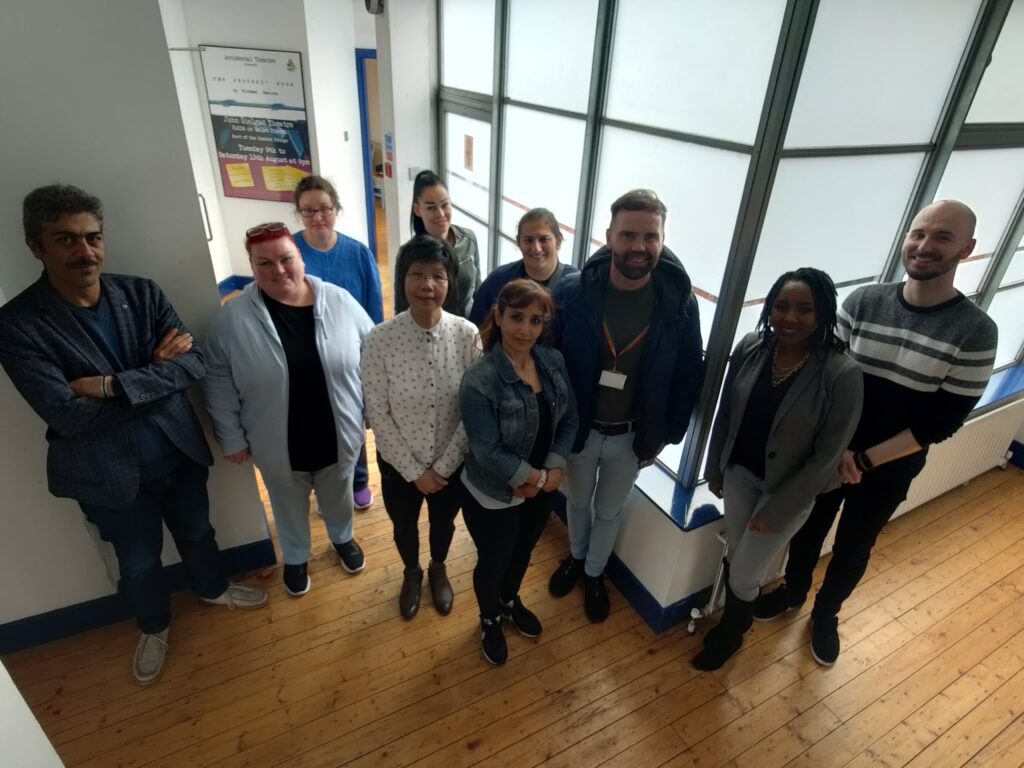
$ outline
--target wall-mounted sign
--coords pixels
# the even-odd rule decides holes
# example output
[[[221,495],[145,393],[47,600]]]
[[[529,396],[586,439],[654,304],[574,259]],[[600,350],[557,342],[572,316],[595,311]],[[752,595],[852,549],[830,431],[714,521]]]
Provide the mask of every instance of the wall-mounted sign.
[[[225,196],[290,202],[295,187],[299,180],[312,172],[300,53],[211,46],[200,47],[215,144]]]

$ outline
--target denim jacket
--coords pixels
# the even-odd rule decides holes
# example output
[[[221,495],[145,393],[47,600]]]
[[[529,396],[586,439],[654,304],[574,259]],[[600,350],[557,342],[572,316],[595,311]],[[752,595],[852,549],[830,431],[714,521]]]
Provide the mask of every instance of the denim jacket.
[[[512,501],[512,490],[525,482],[532,467],[526,462],[537,434],[539,419],[536,397],[529,385],[522,381],[499,344],[473,363],[464,373],[460,388],[460,410],[470,446],[465,461],[465,470],[471,483],[482,492],[499,501]],[[544,462],[544,469],[564,468],[578,428],[577,408],[562,355],[552,348],[536,344],[532,351],[545,396],[551,408],[552,426],[552,443]]]

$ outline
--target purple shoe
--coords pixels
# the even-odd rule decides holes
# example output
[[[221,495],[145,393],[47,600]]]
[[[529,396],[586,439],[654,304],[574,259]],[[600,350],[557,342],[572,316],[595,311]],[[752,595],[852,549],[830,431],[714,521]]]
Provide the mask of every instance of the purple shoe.
[[[353,496],[355,510],[362,511],[367,509],[372,505],[373,499],[373,494],[368,487],[354,491]]]

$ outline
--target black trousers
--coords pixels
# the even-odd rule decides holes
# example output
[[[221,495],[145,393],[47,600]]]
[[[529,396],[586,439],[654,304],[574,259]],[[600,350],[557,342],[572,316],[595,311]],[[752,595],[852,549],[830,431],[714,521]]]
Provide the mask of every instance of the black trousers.
[[[453,472],[446,487],[437,493],[425,495],[416,487],[415,483],[406,481],[398,471],[384,460],[378,452],[377,462],[381,477],[381,487],[385,508],[393,524],[394,540],[405,568],[415,568],[419,566],[419,540],[418,521],[424,498],[428,508],[430,557],[435,563],[445,562],[451,544],[455,528],[454,523],[462,501],[462,488],[458,477],[460,469]]]
[[[813,613],[825,617],[837,616],[845,600],[851,595],[865,572],[876,538],[901,502],[905,500],[911,482],[924,466],[924,456],[912,456],[913,462],[902,460],[891,467],[887,465],[865,474],[859,484],[844,485],[834,491],[819,495],[807,521],[791,540],[785,578],[788,591],[795,597],[805,597],[810,590],[813,570],[820,556],[822,545],[842,505],[842,511],[830,562],[822,585],[816,596]]]
[[[542,492],[518,505],[504,509],[487,509],[482,507],[468,491],[464,491],[463,516],[470,534],[477,548],[478,560],[473,575],[474,590],[482,617],[493,618],[498,615],[501,601],[507,602],[516,597],[528,567],[532,552],[544,529],[553,507],[553,493]]]

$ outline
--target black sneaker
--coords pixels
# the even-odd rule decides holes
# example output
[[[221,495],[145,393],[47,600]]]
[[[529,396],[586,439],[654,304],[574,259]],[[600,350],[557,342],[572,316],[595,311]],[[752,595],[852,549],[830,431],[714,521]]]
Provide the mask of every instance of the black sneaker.
[[[574,558],[571,554],[563,560],[549,579],[549,592],[556,597],[562,597],[568,594],[575,586],[584,573],[584,560]]]
[[[602,622],[608,617],[610,609],[609,597],[602,574],[596,577],[584,575],[584,601],[585,613],[590,621],[596,623]]]
[[[817,616],[812,614],[811,639],[811,654],[817,663],[826,667],[831,667],[836,661],[840,652],[840,640],[838,630],[838,620],[837,616],[825,617]]]
[[[523,605],[518,594],[513,600],[501,603],[501,612],[503,620],[511,622],[522,635],[529,638],[536,638],[541,634],[542,630],[541,622],[535,614]]]
[[[481,617],[481,636],[482,650],[485,660],[494,665],[501,665],[506,662],[508,653],[505,639],[501,625],[501,615],[491,618]]]
[[[362,571],[365,567],[365,557],[360,547],[356,541],[353,539],[348,542],[341,544],[333,544],[334,548],[340,557],[341,565],[348,573],[356,573]]]
[[[296,597],[306,594],[310,590],[311,582],[307,570],[307,563],[293,565],[285,564],[283,571],[283,580],[286,590],[291,596]]]
[[[797,599],[790,594],[784,583],[770,592],[759,595],[754,602],[753,618],[758,621],[769,621],[789,611],[797,609],[803,605],[805,598]]]

